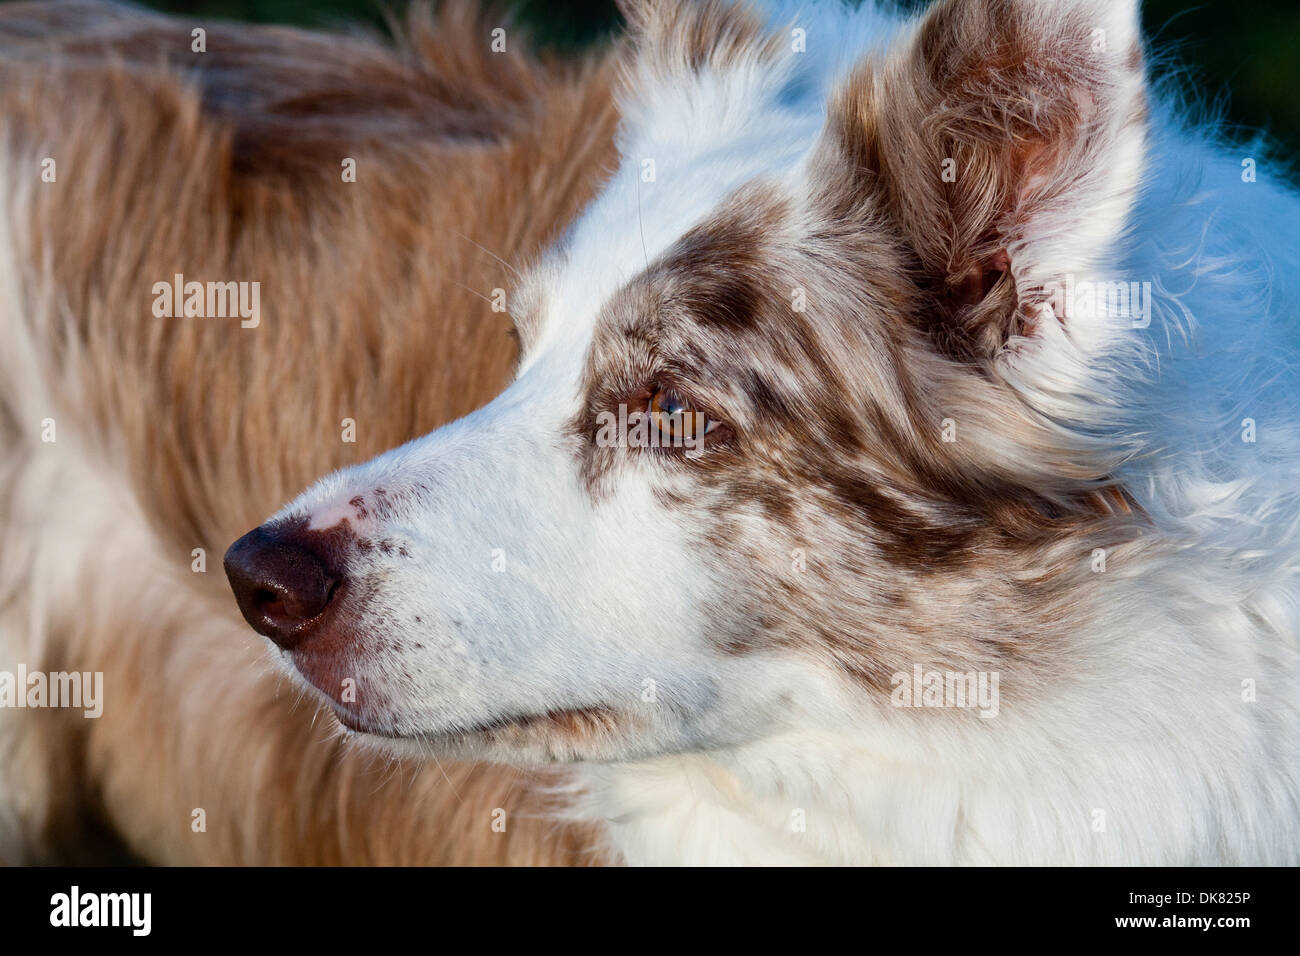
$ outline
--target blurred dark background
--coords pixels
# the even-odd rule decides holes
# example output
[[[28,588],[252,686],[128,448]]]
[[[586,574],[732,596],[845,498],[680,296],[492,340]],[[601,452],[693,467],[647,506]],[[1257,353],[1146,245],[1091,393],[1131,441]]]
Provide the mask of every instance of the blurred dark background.
[[[1190,79],[1199,99],[1222,108],[1228,122],[1245,130],[1262,129],[1273,138],[1281,158],[1292,159],[1300,146],[1300,65],[1296,62],[1300,40],[1300,0],[1219,0],[1197,3],[1186,0],[1144,0],[1144,18],[1149,36],[1156,38],[1156,49],[1173,56],[1191,70]],[[320,26],[360,21],[383,27],[385,8],[401,10],[403,0],[148,0],[149,5],[168,11],[207,17]],[[493,6],[512,10],[538,41],[551,47],[571,49],[599,40],[618,28],[619,19],[612,0],[508,0]],[[924,0],[904,0],[904,6],[924,7]]]

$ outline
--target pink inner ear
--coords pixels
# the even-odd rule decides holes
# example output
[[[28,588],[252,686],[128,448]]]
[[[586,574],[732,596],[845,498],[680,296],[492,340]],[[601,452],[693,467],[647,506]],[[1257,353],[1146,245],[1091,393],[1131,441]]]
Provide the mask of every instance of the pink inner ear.
[[[990,259],[970,267],[958,288],[958,293],[961,303],[968,305],[976,305],[984,299],[1000,279],[1010,268],[1009,256],[1006,249],[999,249]]]

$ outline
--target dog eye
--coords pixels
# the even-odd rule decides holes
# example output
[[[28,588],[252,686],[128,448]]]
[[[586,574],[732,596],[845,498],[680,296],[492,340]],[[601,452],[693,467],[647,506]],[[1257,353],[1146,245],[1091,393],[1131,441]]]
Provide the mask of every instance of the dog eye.
[[[684,396],[672,389],[659,389],[651,397],[649,407],[649,415],[663,437],[669,439],[691,439],[712,431],[717,423],[708,420],[703,413],[694,408]]]

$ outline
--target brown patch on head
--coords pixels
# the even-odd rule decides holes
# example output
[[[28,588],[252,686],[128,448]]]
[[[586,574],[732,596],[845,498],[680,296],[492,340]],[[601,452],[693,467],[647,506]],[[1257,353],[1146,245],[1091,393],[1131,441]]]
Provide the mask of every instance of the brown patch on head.
[[[1032,107],[1031,97],[1098,81],[1097,66],[1070,47],[1041,63],[1052,44],[991,0],[970,17],[945,9],[917,35],[920,76],[894,77],[892,62],[863,64],[834,102],[826,137],[812,157],[808,203],[796,202],[772,184],[751,183],[690,231],[609,302],[595,328],[580,415],[570,429],[581,440],[582,472],[596,499],[621,479],[646,480],[717,573],[732,576],[726,599],[707,608],[716,645],[734,654],[784,646],[830,663],[877,692],[915,663],[947,669],[1053,673],[1067,635],[1086,625],[1103,591],[1087,563],[1094,548],[1112,548],[1143,535],[1141,516],[1103,504],[1109,466],[1031,410],[988,366],[1009,335],[1025,331],[1026,302],[1011,275],[1015,216],[1024,213],[1042,179],[1077,159],[1092,100],[1072,92]],[[665,380],[729,428],[728,437],[695,459],[643,449],[595,447],[596,416],[625,402],[631,411]],[[941,160],[951,156],[966,170],[955,185],[943,182]],[[1068,19],[1054,40],[1071,44],[1089,35]]]

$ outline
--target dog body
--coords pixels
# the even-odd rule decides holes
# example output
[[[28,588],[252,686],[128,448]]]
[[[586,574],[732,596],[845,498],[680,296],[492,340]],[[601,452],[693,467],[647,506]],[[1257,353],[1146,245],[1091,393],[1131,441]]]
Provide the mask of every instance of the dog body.
[[[358,752],[266,666],[265,644],[240,618],[217,565],[231,540],[309,480],[471,411],[503,386],[514,360],[507,319],[481,297],[503,281],[497,255],[525,260],[554,238],[586,201],[611,159],[615,113],[605,65],[542,66],[518,49],[496,57],[481,40],[496,26],[451,3],[435,18],[413,9],[400,50],[367,39],[167,18],[109,3],[6,4],[0,11],[3,164],[14,188],[3,191],[1,270],[5,292],[0,411],[4,500],[0,614],[0,671],[103,673],[103,717],[60,708],[0,709],[0,860],[51,862],[134,858],[179,864],[591,862],[591,839],[543,817],[537,777],[508,767],[399,762]],[[158,317],[153,282],[260,281],[261,322],[245,329],[237,316]],[[510,812],[509,830],[493,829],[493,809]],[[193,52],[195,28],[207,28],[207,52]],[[343,418],[358,423],[354,443],[344,442]],[[55,160],[54,182],[41,180],[44,159]],[[342,179],[346,158],[356,160],[355,183]]]
[[[510,128],[482,135],[522,146],[477,201],[474,244],[434,243],[410,271],[382,259],[429,225],[386,220],[365,261],[383,280],[341,276],[329,263],[338,220],[304,221],[286,253],[231,235],[232,259],[159,261],[149,278],[280,276],[260,295],[268,317],[234,348],[209,333],[139,317],[122,395],[151,394],[167,423],[128,427],[115,473],[79,446],[53,459],[32,441],[5,478],[42,520],[29,570],[48,609],[109,567],[151,559],[169,592],[145,591],[191,634],[229,630],[229,616],[162,555],[156,542],[213,541],[297,479],[364,457],[326,443],[326,429],[374,421],[366,446],[391,446],[469,408],[440,406],[386,420],[395,398],[420,394],[419,355],[455,368],[460,352],[406,319],[375,340],[349,310],[467,309],[438,300],[471,269],[504,292],[521,346],[514,383],[486,406],[434,432],[320,480],[231,548],[225,567],[246,619],[279,646],[288,680],[310,685],[357,741],[414,761],[453,759],[453,775],[499,773],[468,762],[559,768],[523,791],[555,793],[547,812],[567,827],[512,836],[515,860],[602,858],[633,863],[1295,863],[1300,812],[1300,580],[1295,359],[1296,196],[1258,163],[1183,125],[1168,95],[1148,85],[1134,10],[1125,3],[947,0],[914,21],[867,7],[764,10],[652,1],[628,7],[632,40],[620,50],[618,159],[604,152],[612,122],[587,131],[579,117],[607,102],[608,70],[563,79],[537,71],[456,128],[468,136],[497,111],[550,108],[534,139]],[[9,376],[5,408],[17,434],[84,391],[112,395],[106,376],[87,382],[87,313],[113,286],[52,286],[12,210],[5,215],[10,329],[67,321],[63,335],[21,333],[31,361]],[[490,825],[514,786],[434,796],[439,771],[421,763],[419,802],[381,792],[368,807],[403,822],[445,813],[438,841],[500,859]],[[270,303],[322,303],[321,270],[330,275],[328,314],[348,332],[311,340],[349,362],[316,368],[295,407],[277,409],[271,388],[303,330]],[[100,795],[114,824],[149,854],[206,856],[203,839],[140,836],[154,817],[191,813],[189,788],[144,814],[122,782]],[[232,685],[268,710],[237,740],[286,741],[263,682],[251,686],[233,664],[195,704],[181,696],[169,706],[188,727],[229,710]],[[282,132],[244,120],[214,168],[264,170]],[[221,205],[219,223],[252,221],[268,244],[281,179]],[[173,694],[209,643],[156,639],[169,671],[138,662]],[[143,459],[191,481],[183,509],[145,514],[175,489],[126,467]],[[66,633],[11,597],[3,639]],[[337,746],[311,767],[329,789],[346,776],[357,751]],[[118,639],[142,599],[102,581]],[[9,788],[7,834],[49,796]],[[104,779],[140,744],[87,744]],[[237,375],[225,422],[201,412],[223,375]],[[305,769],[283,748],[273,786],[297,794]],[[185,386],[151,387],[144,355],[187,373]],[[431,253],[481,251],[534,262],[522,273],[490,256],[450,265]],[[45,659],[111,652],[105,641],[64,639]],[[438,159],[423,154],[377,178],[405,183]],[[9,747],[40,764],[40,735],[9,730]],[[52,271],[78,276],[107,254],[99,247]],[[57,486],[85,510],[39,508]],[[120,257],[119,282],[140,282],[138,258]],[[365,831],[341,796],[338,831]],[[180,236],[158,249],[204,249],[198,236]],[[307,150],[282,160],[304,180]],[[215,347],[222,362],[175,358]],[[54,776],[34,765],[11,785]],[[445,378],[442,395],[461,396],[469,385]],[[239,452],[213,461],[224,434]],[[113,208],[87,186],[87,207]],[[353,370],[368,355],[376,383]],[[176,218],[211,216],[202,202]]]

